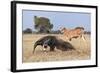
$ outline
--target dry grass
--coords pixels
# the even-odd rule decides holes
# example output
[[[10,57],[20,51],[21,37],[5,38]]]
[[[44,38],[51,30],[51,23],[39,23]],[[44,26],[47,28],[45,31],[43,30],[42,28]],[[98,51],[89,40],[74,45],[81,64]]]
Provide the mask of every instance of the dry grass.
[[[73,39],[70,43],[75,47],[76,51],[75,50],[69,51],[65,51],[57,50],[57,48],[54,52],[50,52],[49,49],[49,47],[45,53],[42,48],[44,47],[39,46],[37,47],[34,54],[32,53],[35,41],[36,41],[40,38],[45,36],[48,35],[47,33],[46,35],[40,34],[36,35],[38,34],[23,34],[23,55],[22,53],[23,57],[23,62],[40,62],[51,61],[55,61],[70,60],[84,60],[89,59],[91,58],[91,54],[90,54],[91,52],[90,41],[91,43],[90,39],[90,35],[85,35],[86,39],[86,42],[85,42],[81,39],[77,38],[79,39]],[[61,34],[57,35],[57,34],[48,34],[50,35],[56,36],[64,40],[65,40]]]

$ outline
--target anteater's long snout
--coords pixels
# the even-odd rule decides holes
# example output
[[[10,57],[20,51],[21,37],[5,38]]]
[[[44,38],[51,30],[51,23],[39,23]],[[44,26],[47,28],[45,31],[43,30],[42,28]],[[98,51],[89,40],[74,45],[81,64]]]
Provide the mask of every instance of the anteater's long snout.
[[[36,41],[35,44],[33,46],[33,54],[35,51],[35,49],[37,46],[38,45]]]

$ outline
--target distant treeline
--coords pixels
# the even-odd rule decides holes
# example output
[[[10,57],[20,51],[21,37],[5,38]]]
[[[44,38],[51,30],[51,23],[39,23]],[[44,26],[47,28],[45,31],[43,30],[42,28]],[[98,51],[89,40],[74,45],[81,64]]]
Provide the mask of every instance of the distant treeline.
[[[23,33],[26,34],[32,34],[30,33],[37,34],[43,34],[40,32],[32,31],[32,30],[28,28],[25,30],[23,30]],[[46,32],[44,33],[51,34],[60,34],[62,33],[58,30],[54,31]]]
[[[84,34],[91,34],[91,32],[89,31],[85,31]]]
[[[32,31],[32,29],[28,28],[22,31],[24,32],[22,33],[27,34],[33,34],[31,33],[36,34],[43,34],[40,32]],[[62,33],[58,30],[53,30],[47,33],[46,31],[47,34],[60,34]],[[85,31],[84,34],[91,34],[91,32],[89,31]]]

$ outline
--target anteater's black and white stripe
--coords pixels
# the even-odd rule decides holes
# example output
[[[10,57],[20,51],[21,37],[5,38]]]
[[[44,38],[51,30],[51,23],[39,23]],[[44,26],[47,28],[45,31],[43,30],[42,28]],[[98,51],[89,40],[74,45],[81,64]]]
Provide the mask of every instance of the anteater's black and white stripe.
[[[54,51],[55,48],[60,50],[65,51],[72,49],[74,49],[74,48],[69,42],[63,41],[64,40],[57,38],[59,37],[53,36],[47,36],[43,37],[36,41],[34,45],[33,52],[34,53],[35,52],[35,48],[39,45],[43,46],[46,50],[47,46],[51,47],[50,48],[50,51]]]

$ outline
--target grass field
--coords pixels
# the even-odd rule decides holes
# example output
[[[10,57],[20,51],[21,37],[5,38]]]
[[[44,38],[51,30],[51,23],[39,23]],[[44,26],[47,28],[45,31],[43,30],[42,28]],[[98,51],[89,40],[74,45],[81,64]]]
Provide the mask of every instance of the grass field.
[[[38,39],[47,35],[51,35],[56,36],[64,40],[65,40],[61,34],[44,34],[46,35],[40,34],[23,34],[23,54],[22,52],[23,59],[22,59],[24,63],[33,62],[38,62],[53,61],[57,61],[72,60],[83,60],[90,59],[91,57],[91,47],[90,43],[91,43],[90,39],[90,35],[85,35],[86,41],[85,43],[82,39],[79,38],[75,39],[74,39],[70,42],[74,47],[76,50],[67,51],[63,51],[55,49],[55,50],[54,52],[50,52],[48,47],[47,51],[46,49],[46,53],[42,48],[44,47],[38,46],[37,47],[34,54],[32,53],[34,45],[34,44]]]

